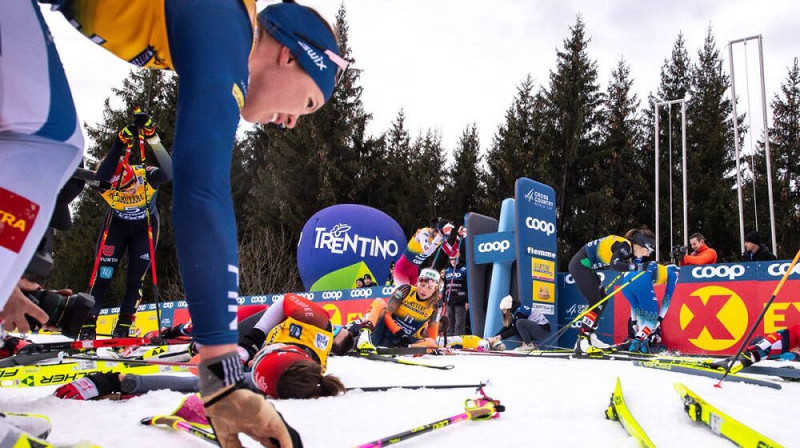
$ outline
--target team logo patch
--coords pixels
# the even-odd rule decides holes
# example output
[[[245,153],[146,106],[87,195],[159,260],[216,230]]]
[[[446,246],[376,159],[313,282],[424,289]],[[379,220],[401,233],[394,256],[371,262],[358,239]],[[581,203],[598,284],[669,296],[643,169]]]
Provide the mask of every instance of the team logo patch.
[[[99,272],[99,277],[103,279],[111,279],[113,276],[114,268],[112,267],[102,266],[104,267],[100,267]]]
[[[318,333],[315,338],[314,345],[319,349],[323,350],[329,345],[330,339],[327,335],[322,334]]]
[[[115,250],[115,246],[113,245],[104,245],[102,249],[102,254],[107,257],[111,257],[113,254]]]
[[[33,226],[40,209],[39,205],[0,186],[0,247],[4,247],[18,254],[30,231]]]
[[[294,324],[290,324],[289,333],[290,336],[297,339],[300,339],[303,331],[301,326]]]

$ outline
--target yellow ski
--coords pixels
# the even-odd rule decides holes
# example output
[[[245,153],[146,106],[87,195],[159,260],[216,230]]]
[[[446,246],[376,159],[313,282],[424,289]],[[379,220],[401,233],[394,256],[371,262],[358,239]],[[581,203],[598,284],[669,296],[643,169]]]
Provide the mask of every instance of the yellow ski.
[[[645,448],[654,448],[655,446],[633,416],[627,407],[624,398],[619,377],[618,376],[615,389],[611,397],[610,403],[605,414],[607,419],[619,421],[625,430],[633,437],[639,441],[641,446]]]
[[[685,410],[693,421],[702,423],[708,426],[713,432],[730,440],[742,448],[779,448],[783,446],[729,416],[713,406],[695,394],[684,385],[676,382],[674,386],[683,400]]]
[[[147,365],[132,365],[126,364],[123,359],[118,361],[95,361],[63,362],[55,364],[20,366],[0,368],[0,388],[32,387],[64,384],[86,376],[92,373],[112,371],[122,373],[145,374],[180,371],[186,371],[187,367],[177,366]]]

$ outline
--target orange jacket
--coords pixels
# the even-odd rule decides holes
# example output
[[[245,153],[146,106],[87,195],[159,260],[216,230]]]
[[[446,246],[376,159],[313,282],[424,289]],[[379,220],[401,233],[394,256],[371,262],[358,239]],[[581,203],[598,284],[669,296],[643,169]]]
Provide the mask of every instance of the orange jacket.
[[[684,256],[684,257],[680,264],[683,265],[703,265],[716,263],[717,259],[717,254],[715,250],[709,247],[704,242],[698,250]]]

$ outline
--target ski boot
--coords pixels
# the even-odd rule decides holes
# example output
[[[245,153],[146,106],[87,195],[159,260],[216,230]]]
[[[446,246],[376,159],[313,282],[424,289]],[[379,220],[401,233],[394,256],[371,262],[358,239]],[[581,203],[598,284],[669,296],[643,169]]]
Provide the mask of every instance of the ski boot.
[[[611,347],[610,345],[605,343],[598,338],[593,331],[586,331],[583,327],[579,333],[574,349],[576,354],[581,355],[600,355],[604,354],[604,349],[607,349]]]
[[[115,328],[112,333],[112,338],[125,338],[129,337],[130,331],[132,324],[133,320],[133,316],[126,314],[120,314]]]
[[[649,341],[645,338],[636,337],[630,341],[629,348],[628,346],[628,351],[636,353],[642,353],[646,354],[649,353]]]
[[[368,328],[362,328],[360,331],[359,337],[357,341],[356,347],[359,352],[376,354],[378,349],[374,346],[371,341],[372,331]]]
[[[96,339],[96,331],[97,315],[89,315],[86,320],[83,324],[80,330],[78,337],[79,340],[92,340]]]
[[[733,363],[730,368],[730,373],[736,373],[745,368],[748,367],[766,357],[767,352],[755,345],[751,345],[744,350]],[[737,357],[731,356],[712,363],[711,364],[718,369],[723,370],[727,369],[729,364]]]

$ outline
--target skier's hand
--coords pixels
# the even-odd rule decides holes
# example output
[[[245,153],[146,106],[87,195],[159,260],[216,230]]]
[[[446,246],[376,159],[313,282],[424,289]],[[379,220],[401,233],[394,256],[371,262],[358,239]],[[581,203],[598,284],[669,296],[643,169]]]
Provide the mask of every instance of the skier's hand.
[[[137,128],[142,128],[143,132],[146,137],[152,137],[155,133],[155,127],[154,123],[152,119],[148,114],[137,107],[134,111],[134,126]]]
[[[412,342],[408,335],[401,329],[394,333],[395,338],[401,346],[409,346]]]
[[[242,448],[237,434],[243,433],[251,437],[267,447],[293,448],[302,447],[302,442],[298,433],[286,423],[271,403],[262,396],[248,389],[231,386],[210,397],[203,397],[206,413],[222,448]]]
[[[467,229],[463,226],[459,226],[458,233],[459,237],[464,238],[467,236]]]
[[[119,135],[119,140],[123,143],[127,145],[131,144],[134,140],[134,136],[138,133],[135,126],[129,125],[120,130]]]

